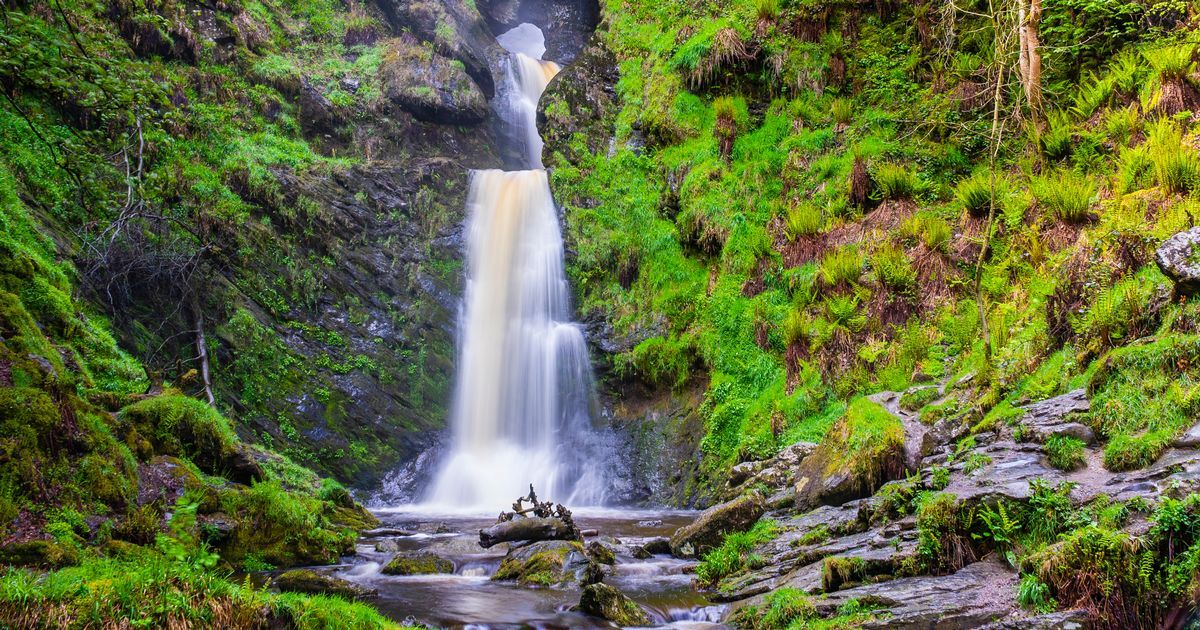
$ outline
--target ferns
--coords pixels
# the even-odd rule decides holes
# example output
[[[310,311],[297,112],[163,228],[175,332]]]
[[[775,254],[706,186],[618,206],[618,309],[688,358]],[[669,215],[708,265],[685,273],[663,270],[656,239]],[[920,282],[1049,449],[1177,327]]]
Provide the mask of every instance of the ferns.
[[[1156,182],[1170,194],[1190,192],[1200,181],[1200,158],[1193,149],[1184,144],[1182,131],[1169,119],[1163,119],[1154,124],[1150,129],[1148,142],[1149,158],[1154,167]]]
[[[1088,178],[1069,171],[1061,171],[1056,175],[1035,177],[1031,182],[1031,189],[1039,204],[1059,220],[1068,223],[1082,223],[1090,218],[1089,212],[1098,192],[1095,184]]]
[[[844,98],[835,98],[831,104],[830,111],[834,123],[838,125],[848,125],[852,120],[852,102]]]
[[[1025,574],[1019,582],[1017,599],[1022,608],[1043,614],[1054,611],[1058,606],[1056,600],[1051,596],[1050,587],[1033,574]]]
[[[794,241],[798,238],[819,233],[824,226],[824,219],[820,211],[809,203],[803,203],[789,211],[786,218],[785,233],[789,241]]]
[[[909,242],[914,244],[918,242],[922,243],[930,250],[947,253],[952,235],[952,231],[948,223],[940,217],[925,213],[918,213],[908,218],[901,224],[900,231],[902,238]]]
[[[854,295],[835,295],[826,300],[825,305],[826,318],[836,327],[840,327],[853,332],[859,332],[866,324],[867,317],[859,311],[859,301]]]
[[[827,254],[820,263],[820,272],[822,280],[826,286],[837,286],[843,284],[853,284],[858,282],[862,274],[864,261],[859,251],[854,247],[844,247]]]
[[[1177,44],[1145,49],[1142,53],[1145,59],[1154,70],[1160,81],[1181,81],[1190,75],[1195,66],[1194,60],[1196,49],[1194,45],[1188,44]]]
[[[1073,149],[1074,131],[1069,118],[1061,112],[1052,112],[1047,119],[1047,126],[1045,130],[1037,132],[1035,127],[1034,135],[1037,139],[1043,153],[1048,159],[1056,161],[1068,157]]]
[[[888,242],[881,247],[873,254],[871,264],[879,281],[884,285],[898,292],[908,292],[915,288],[917,277],[916,273],[904,250]]]
[[[985,172],[981,172],[959,182],[955,190],[955,196],[971,216],[978,218],[987,216],[992,206],[992,178],[990,174]],[[997,177],[996,184],[996,197],[1000,197],[1000,187],[1003,180]]]
[[[917,175],[900,165],[887,163],[876,168],[872,177],[876,185],[879,197],[886,200],[914,199],[923,187]]]

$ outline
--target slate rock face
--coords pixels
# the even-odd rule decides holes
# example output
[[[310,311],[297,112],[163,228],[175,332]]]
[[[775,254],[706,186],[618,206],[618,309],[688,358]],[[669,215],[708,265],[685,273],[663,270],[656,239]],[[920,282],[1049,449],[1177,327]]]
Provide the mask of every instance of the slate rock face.
[[[1169,238],[1156,250],[1155,259],[1162,272],[1175,282],[1177,292],[1182,295],[1194,295],[1200,291],[1200,226],[1177,234]]]
[[[384,96],[401,108],[423,121],[447,124],[478,124],[486,119],[489,111],[486,98],[476,83],[467,73],[463,64],[435,52],[433,47],[420,45],[412,37],[400,37],[389,42],[379,70]]]
[[[765,502],[761,496],[755,493],[751,493],[729,502],[712,507],[700,514],[694,522],[679,529],[671,538],[670,545],[672,554],[681,557],[701,556],[706,552],[720,545],[727,534],[745,531],[755,524],[766,510]]]

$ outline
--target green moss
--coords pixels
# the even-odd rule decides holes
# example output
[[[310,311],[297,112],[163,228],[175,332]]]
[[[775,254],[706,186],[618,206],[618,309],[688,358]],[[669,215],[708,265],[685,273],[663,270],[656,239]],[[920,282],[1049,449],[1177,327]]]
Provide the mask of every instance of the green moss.
[[[400,553],[393,557],[382,569],[382,573],[389,575],[415,575],[445,573],[452,573],[454,569],[453,563],[445,559],[430,553]],[[531,576],[525,576],[531,580]]]
[[[868,485],[877,484],[886,477],[892,477],[904,465],[901,460],[904,442],[904,430],[902,422],[881,406],[865,398],[860,398],[851,402],[842,419],[832,427],[823,444],[829,447],[832,456],[824,468],[827,474],[849,470]]]

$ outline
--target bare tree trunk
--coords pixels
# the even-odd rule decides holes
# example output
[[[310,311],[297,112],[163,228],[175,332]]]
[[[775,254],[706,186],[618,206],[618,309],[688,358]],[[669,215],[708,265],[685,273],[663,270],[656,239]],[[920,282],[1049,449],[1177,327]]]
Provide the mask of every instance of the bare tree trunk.
[[[1041,98],[1041,86],[1042,64],[1038,31],[1042,10],[1041,0],[1028,0],[1028,9],[1025,0],[1019,0],[1018,28],[1019,40],[1019,68],[1023,88],[1032,116],[1040,120],[1042,107]]]
[[[193,313],[195,332],[195,342],[198,358],[200,362],[200,370],[206,401],[209,406],[215,406],[215,399],[212,389],[210,377],[210,369],[203,323],[203,316],[197,299],[193,293],[191,300],[191,309]]]

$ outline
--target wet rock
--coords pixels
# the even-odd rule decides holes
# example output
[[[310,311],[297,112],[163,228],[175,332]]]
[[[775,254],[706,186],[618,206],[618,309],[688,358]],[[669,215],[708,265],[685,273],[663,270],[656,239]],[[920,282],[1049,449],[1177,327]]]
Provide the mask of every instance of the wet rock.
[[[919,437],[911,434],[908,428],[921,424],[911,418],[907,420],[877,402],[859,398],[831,428],[825,439],[809,456],[802,460],[795,474],[795,508],[805,511],[821,504],[835,505],[867,496],[884,483],[902,477],[908,468],[913,444],[922,442],[924,428]],[[896,396],[889,404],[894,409],[899,400]]]
[[[79,561],[78,552],[72,547],[49,540],[32,540],[23,542],[16,542],[0,547],[0,564],[6,565],[57,568],[76,565]]]
[[[443,124],[472,125],[485,121],[489,112],[487,100],[475,82],[458,63],[435,52],[430,48],[419,44],[411,37],[401,37],[388,42],[378,71],[384,97],[421,120]]]
[[[646,528],[655,527],[659,527],[663,525],[663,521],[660,519],[655,519],[651,520],[642,520],[637,523],[638,527]]]
[[[382,568],[381,572],[388,575],[413,575],[447,573],[453,573],[455,567],[451,561],[431,553],[425,552],[407,552],[397,554]]]
[[[189,490],[196,491],[207,489],[206,485],[178,458],[170,456],[156,456],[148,462],[140,463],[137,470],[138,480],[137,505],[144,505],[158,501],[165,505],[172,505]]]
[[[688,557],[699,556],[721,544],[726,534],[745,531],[758,521],[765,511],[765,502],[758,493],[749,493],[737,499],[710,508],[701,513],[694,522],[677,530],[670,540],[671,553],[679,557]]]
[[[590,584],[583,589],[577,610],[586,614],[608,620],[621,627],[634,626],[645,626],[650,624],[650,620],[643,609],[614,587],[602,583]]]
[[[840,607],[850,601],[869,602],[883,614],[876,620],[867,622],[861,627],[870,628],[911,629],[936,627],[953,628],[977,627],[1008,615],[1019,608],[1015,600],[1017,576],[1014,572],[997,562],[987,561],[972,564],[948,576],[906,578],[842,590],[813,601],[819,613],[825,616],[835,615]]]
[[[202,515],[197,518],[204,540],[211,545],[219,545],[227,541],[232,535],[237,527],[236,521],[222,513],[207,515]]]
[[[343,121],[340,113],[330,100],[315,86],[306,77],[301,79],[298,102],[299,106],[299,119],[302,129],[308,134],[333,134]]]
[[[1155,259],[1162,272],[1174,281],[1176,292],[1181,295],[1190,296],[1200,292],[1200,226],[1176,234],[1164,241],[1155,252]]]
[[[506,555],[492,579],[498,581],[513,580],[526,585],[554,586],[583,582],[591,563],[581,543],[572,541],[543,541],[512,550]]]
[[[979,630],[1080,630],[1091,626],[1091,618],[1085,610],[1068,610],[1033,616],[1027,616],[1019,614],[981,626]]]
[[[466,72],[477,84],[487,98],[494,96],[499,61],[505,54],[489,31],[484,21],[473,5],[461,0],[379,0],[378,4],[397,32],[408,31],[421,40],[432,44],[438,53],[462,63]]]
[[[394,553],[399,551],[399,545],[395,539],[385,539],[375,543],[374,547],[375,551],[383,553]]]
[[[666,537],[658,537],[647,540],[641,547],[650,554],[670,554],[671,552],[670,539]]]
[[[362,536],[369,537],[397,536],[404,537],[413,536],[415,532],[407,529],[388,527],[380,527],[372,529],[361,531]]]
[[[292,592],[310,594],[319,594],[340,596],[349,599],[360,599],[370,595],[371,591],[341,579],[328,575],[305,569],[297,569],[284,572],[273,579],[272,584],[282,592]]]
[[[1043,442],[1051,437],[1062,436],[1076,438],[1087,444],[1095,443],[1095,435],[1089,427],[1071,419],[1074,414],[1085,413],[1090,409],[1090,402],[1085,389],[1078,389],[1059,396],[1048,399],[1023,407],[1024,414],[1019,422],[1029,430],[1034,440]]]
[[[607,151],[612,134],[611,126],[605,122],[614,117],[618,109],[614,86],[619,75],[615,54],[605,46],[603,35],[598,32],[574,62],[557,75],[549,85],[539,101],[538,121],[545,144],[543,159],[549,168],[563,162],[576,163],[586,155],[575,155],[571,143],[576,134],[582,134],[589,154],[600,154]],[[632,339],[633,345],[641,340]]]
[[[774,457],[768,460],[744,462],[736,465],[732,468],[727,483],[730,497],[740,494],[740,488],[751,487],[762,485],[773,491],[791,486],[794,472],[799,464],[817,448],[817,444],[809,442],[799,442],[783,449]]]
[[[587,544],[586,550],[588,557],[595,562],[602,564],[613,565],[616,560],[615,552],[610,548],[598,541],[593,541]]]

